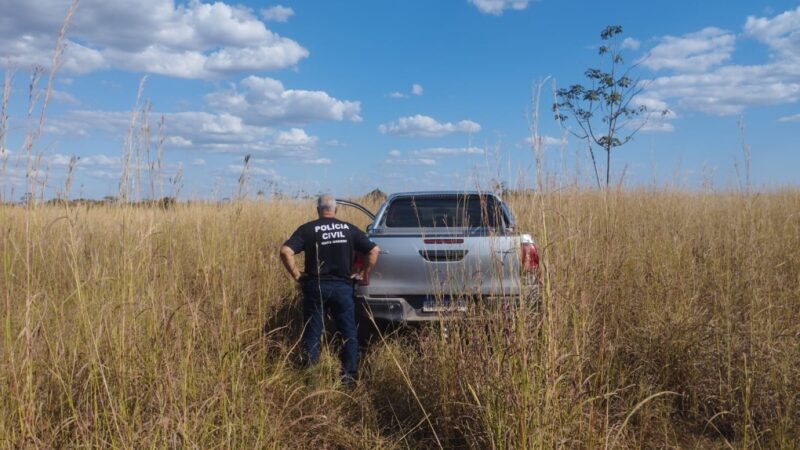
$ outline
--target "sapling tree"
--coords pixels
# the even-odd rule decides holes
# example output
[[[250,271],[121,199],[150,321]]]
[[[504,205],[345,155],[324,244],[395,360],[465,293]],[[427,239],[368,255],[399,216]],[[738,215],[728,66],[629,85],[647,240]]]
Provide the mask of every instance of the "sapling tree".
[[[630,73],[638,64],[626,65],[621,53],[622,47],[619,36],[623,31],[622,26],[612,25],[605,28],[600,35],[603,42],[598,51],[607,68],[588,68],[584,74],[587,79],[587,85],[577,84],[556,90],[556,101],[552,106],[557,120],[564,121],[571,117],[578,126],[578,130],[569,130],[574,136],[587,141],[594,168],[597,184],[601,185],[594,148],[599,148],[606,152],[606,188],[610,182],[611,154],[612,150],[630,141],[633,137],[646,123],[649,116],[648,108],[642,104],[635,104],[634,99],[644,90],[644,84]],[[662,116],[668,111],[661,111]]]

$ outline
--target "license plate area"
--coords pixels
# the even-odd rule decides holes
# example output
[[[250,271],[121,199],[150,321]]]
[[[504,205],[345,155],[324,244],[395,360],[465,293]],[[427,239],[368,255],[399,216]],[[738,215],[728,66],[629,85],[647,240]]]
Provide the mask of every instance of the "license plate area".
[[[467,312],[467,305],[465,299],[461,299],[446,297],[442,297],[426,296],[423,300],[422,307],[422,311],[427,313],[438,312]]]

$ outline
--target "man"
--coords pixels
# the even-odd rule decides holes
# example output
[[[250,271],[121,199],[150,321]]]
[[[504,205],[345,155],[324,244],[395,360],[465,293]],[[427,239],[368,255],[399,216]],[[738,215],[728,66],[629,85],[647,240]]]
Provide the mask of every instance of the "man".
[[[281,260],[292,278],[301,284],[303,295],[304,330],[302,339],[303,361],[308,366],[315,364],[319,360],[321,338],[325,309],[330,310],[335,318],[336,325],[344,340],[340,357],[342,362],[342,382],[349,387],[353,387],[357,378],[358,352],[354,298],[354,282],[366,276],[375,265],[380,250],[362,231],[352,224],[336,219],[336,201],[331,195],[321,195],[317,202],[318,219],[301,225],[283,245],[280,250]],[[353,251],[366,254],[366,261],[360,273],[351,273]],[[295,266],[294,254],[305,252],[305,270],[301,273]]]

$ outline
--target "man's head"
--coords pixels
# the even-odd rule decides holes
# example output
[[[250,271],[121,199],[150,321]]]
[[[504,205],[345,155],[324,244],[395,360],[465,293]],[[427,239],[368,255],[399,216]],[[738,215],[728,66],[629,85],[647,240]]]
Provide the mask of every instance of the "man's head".
[[[334,217],[336,212],[336,203],[335,199],[332,195],[324,194],[319,196],[317,202],[317,210],[319,217]]]

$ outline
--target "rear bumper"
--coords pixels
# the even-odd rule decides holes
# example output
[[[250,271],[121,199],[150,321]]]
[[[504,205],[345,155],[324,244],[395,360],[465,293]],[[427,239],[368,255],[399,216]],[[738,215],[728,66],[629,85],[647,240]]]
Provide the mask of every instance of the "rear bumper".
[[[538,299],[538,290],[536,286],[526,287],[524,294],[509,296],[485,296],[478,298],[470,298],[466,303],[466,311],[425,311],[422,304],[422,296],[387,296],[373,297],[357,294],[356,298],[364,314],[370,314],[377,320],[392,322],[425,322],[474,315],[493,307],[507,307],[518,306],[523,303],[535,303]]]

